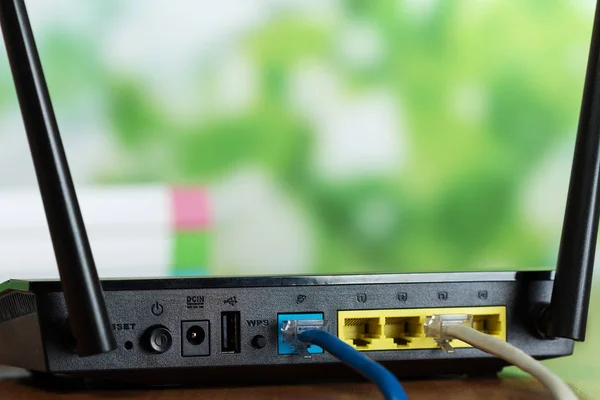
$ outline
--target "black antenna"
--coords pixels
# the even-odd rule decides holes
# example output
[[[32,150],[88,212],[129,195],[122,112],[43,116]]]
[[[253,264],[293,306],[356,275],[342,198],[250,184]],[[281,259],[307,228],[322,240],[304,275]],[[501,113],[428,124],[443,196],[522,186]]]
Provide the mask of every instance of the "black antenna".
[[[116,348],[116,343],[111,329],[102,291],[65,154],[26,9],[23,0],[0,0],[0,22],[32,156],[60,275],[64,295],[69,315],[69,324],[76,342],[77,352],[81,357],[107,352]]]
[[[600,54],[600,2],[597,2],[581,108],[568,194],[551,303],[541,320],[540,330],[549,337],[558,337],[584,341],[585,337],[597,237],[600,200],[599,196],[600,174],[600,74],[598,58]]]

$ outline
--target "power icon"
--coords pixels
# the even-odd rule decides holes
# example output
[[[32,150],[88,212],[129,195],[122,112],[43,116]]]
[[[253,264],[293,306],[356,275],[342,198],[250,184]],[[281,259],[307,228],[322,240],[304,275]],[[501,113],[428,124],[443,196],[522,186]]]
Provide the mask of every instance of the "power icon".
[[[153,338],[155,346],[155,347],[159,348],[163,348],[164,347],[168,344],[169,340],[169,338],[163,333],[156,335]]]
[[[151,310],[152,314],[156,316],[160,316],[164,311],[164,307],[157,301],[152,305]]]

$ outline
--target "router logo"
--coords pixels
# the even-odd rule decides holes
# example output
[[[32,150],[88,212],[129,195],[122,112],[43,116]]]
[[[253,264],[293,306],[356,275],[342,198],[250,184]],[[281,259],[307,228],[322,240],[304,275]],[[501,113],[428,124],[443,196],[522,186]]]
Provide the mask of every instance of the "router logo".
[[[262,326],[267,327],[269,324],[269,320],[267,319],[263,319],[265,320],[247,320],[247,322],[248,326],[253,327],[258,327]]]

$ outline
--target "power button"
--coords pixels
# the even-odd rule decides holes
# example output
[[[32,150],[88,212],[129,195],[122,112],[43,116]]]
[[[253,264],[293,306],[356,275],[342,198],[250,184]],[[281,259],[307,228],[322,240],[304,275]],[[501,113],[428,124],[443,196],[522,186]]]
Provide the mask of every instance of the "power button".
[[[163,353],[167,351],[171,348],[172,344],[172,336],[169,330],[165,327],[161,325],[154,325],[147,329],[142,336],[141,340],[141,344],[143,348],[152,353],[159,354]]]
[[[159,316],[164,312],[164,308],[162,304],[157,301],[158,302],[153,303],[152,308],[151,306],[151,311],[155,316]]]

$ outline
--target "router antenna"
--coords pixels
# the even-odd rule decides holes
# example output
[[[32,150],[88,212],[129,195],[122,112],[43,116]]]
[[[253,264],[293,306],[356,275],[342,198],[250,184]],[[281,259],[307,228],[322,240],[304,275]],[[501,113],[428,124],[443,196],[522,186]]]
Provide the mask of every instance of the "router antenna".
[[[599,68],[600,42],[600,3],[597,2],[586,75],[568,194],[551,303],[540,322],[540,330],[549,337],[560,337],[583,341],[585,337],[597,236],[600,200],[599,196],[600,172],[600,72]]]
[[[26,9],[23,0],[0,0],[0,22],[27,135],[54,249],[64,295],[69,315],[69,322],[77,347],[77,352],[81,357],[108,352],[117,347],[109,322],[108,314],[101,287],[62,143]]]

